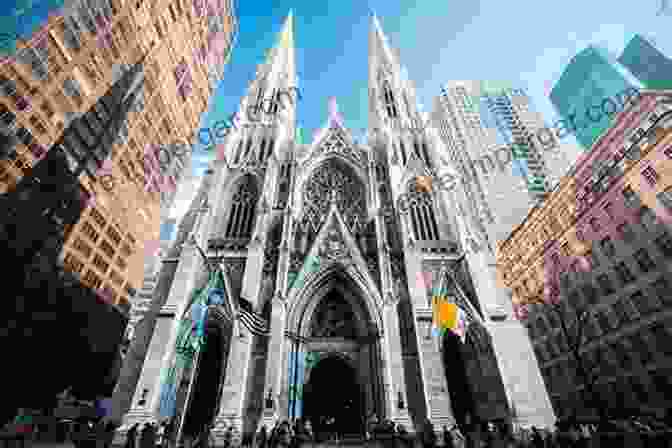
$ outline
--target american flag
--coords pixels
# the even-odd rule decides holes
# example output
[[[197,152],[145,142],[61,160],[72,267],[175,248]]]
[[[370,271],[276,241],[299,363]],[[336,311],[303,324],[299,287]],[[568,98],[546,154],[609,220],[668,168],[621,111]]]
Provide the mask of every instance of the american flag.
[[[238,310],[241,323],[252,333],[259,336],[270,336],[270,329],[267,320],[260,314],[254,311],[251,303],[242,297],[239,300],[239,305]]]

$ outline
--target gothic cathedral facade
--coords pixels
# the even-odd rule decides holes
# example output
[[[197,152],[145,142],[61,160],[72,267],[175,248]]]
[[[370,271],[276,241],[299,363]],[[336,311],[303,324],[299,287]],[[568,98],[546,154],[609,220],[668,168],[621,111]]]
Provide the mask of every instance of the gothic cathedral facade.
[[[201,187],[192,243],[185,243],[176,261],[178,267],[159,316],[126,422],[157,419],[162,374],[174,356],[178,317],[183,315],[193,290],[202,286],[208,274],[199,246],[207,258],[221,267],[231,299],[245,298],[270,325],[270,335],[256,335],[215,307],[208,314],[205,347],[177,386],[177,414],[181,435],[195,434],[203,424],[213,422],[218,435],[231,426],[237,434],[248,434],[279,420],[308,417],[316,431],[337,420],[341,432],[363,434],[365,422],[373,416],[402,424],[413,433],[428,419],[438,428],[482,420],[512,420],[544,427],[553,424],[553,414],[524,328],[512,318],[505,291],[501,291],[494,276],[493,254],[459,204],[464,197],[458,176],[440,157],[442,142],[430,127],[419,133],[414,125],[420,117],[413,90],[374,15],[369,36],[369,128],[378,130],[364,144],[356,142],[336,114],[305,144],[297,137],[296,96],[265,119],[250,121],[245,111],[267,97],[277,98],[277,92],[297,92],[292,16],[290,12],[278,40],[241,103],[237,129],[229,134]],[[432,332],[432,294],[437,291],[459,306],[467,326],[463,337]],[[418,188],[417,177],[438,175],[450,180],[437,189]]]

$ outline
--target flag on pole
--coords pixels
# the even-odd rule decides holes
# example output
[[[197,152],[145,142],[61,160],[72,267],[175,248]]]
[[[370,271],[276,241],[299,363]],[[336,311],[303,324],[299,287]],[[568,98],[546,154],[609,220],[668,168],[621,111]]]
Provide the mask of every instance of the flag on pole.
[[[267,321],[261,314],[254,311],[251,303],[247,300],[241,297],[239,300],[239,304],[238,315],[242,324],[252,333],[259,336],[270,336],[270,329]]]

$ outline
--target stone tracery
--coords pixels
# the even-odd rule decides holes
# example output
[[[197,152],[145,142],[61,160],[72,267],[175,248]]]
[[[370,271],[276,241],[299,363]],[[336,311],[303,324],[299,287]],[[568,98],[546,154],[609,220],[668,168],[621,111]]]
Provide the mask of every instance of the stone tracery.
[[[328,215],[331,195],[335,194],[337,207],[350,231],[354,234],[358,232],[361,226],[365,221],[365,191],[364,187],[351,171],[336,161],[331,161],[316,168],[306,183],[303,193],[303,215],[301,221],[315,232],[319,229],[322,218]]]

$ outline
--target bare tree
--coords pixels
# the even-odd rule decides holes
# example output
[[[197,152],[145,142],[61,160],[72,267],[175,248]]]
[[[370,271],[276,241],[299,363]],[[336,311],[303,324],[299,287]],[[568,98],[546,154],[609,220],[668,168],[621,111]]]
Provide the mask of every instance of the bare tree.
[[[594,314],[587,303],[581,304],[570,303],[566,300],[545,300],[536,299],[533,303],[540,312],[548,316],[552,327],[560,327],[560,337],[557,341],[561,350],[566,352],[569,356],[569,365],[576,373],[575,377],[580,383],[583,402],[596,411],[601,422],[607,418],[606,409],[595,386],[600,377],[600,371],[601,359],[595,359],[587,356],[587,352],[582,349],[590,342],[589,331]],[[573,413],[576,417],[576,405]]]

